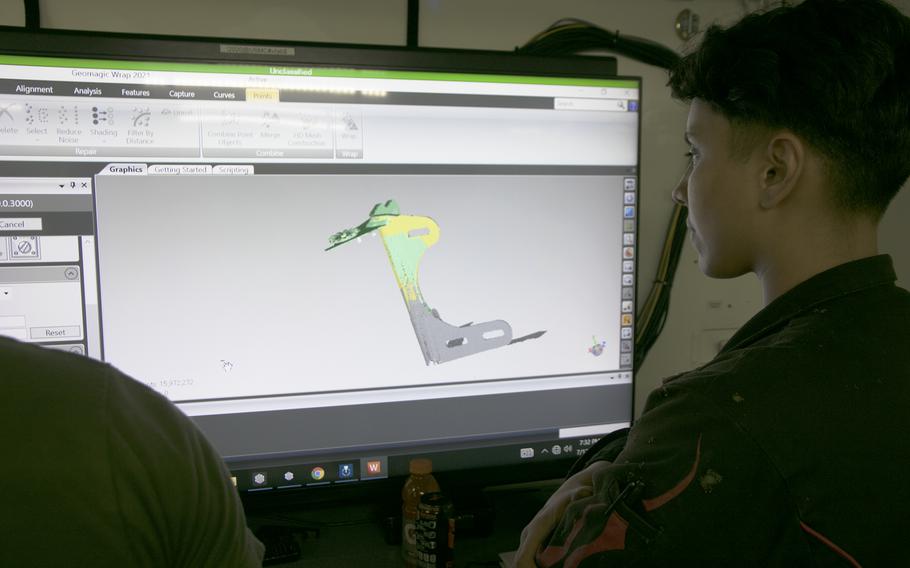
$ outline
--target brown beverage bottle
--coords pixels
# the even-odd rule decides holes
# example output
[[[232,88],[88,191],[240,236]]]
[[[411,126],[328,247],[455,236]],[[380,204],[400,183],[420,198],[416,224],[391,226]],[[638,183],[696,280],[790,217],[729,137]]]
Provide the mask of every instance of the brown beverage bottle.
[[[410,461],[409,466],[410,476],[406,481],[402,490],[402,553],[406,566],[412,567],[417,565],[416,548],[416,524],[418,507],[422,494],[434,492],[439,492],[440,488],[432,473],[432,461],[425,458],[415,458]]]

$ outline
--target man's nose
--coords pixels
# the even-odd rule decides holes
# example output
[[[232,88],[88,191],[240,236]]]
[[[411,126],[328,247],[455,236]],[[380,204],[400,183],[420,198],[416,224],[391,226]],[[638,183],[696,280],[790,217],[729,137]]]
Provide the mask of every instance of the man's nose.
[[[671,196],[674,202],[680,205],[687,206],[687,194],[689,177],[691,170],[691,166],[686,169],[686,170],[680,179],[678,183],[671,193]]]

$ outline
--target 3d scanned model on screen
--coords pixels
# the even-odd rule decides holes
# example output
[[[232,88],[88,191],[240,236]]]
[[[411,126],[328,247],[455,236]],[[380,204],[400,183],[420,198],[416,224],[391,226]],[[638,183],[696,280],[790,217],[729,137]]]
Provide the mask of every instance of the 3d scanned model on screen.
[[[423,298],[418,281],[419,263],[424,253],[439,240],[440,229],[430,217],[401,215],[397,204],[393,199],[373,207],[369,218],[358,226],[338,232],[330,237],[327,251],[376,230],[382,239],[427,365],[432,362],[437,364],[519,342],[541,337],[546,331],[539,331],[513,340],[512,328],[506,321],[497,320],[475,324],[469,323],[457,327],[442,320],[437,310],[430,308]]]

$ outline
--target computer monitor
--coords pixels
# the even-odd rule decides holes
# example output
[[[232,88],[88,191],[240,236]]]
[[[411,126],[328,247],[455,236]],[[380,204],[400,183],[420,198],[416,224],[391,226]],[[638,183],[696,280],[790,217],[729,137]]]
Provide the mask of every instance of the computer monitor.
[[[499,481],[517,481],[556,473],[601,436],[629,424],[632,417],[641,86],[638,78],[617,77],[613,58],[538,58],[498,53],[189,39],[68,32],[31,33],[7,27],[0,34],[0,335],[106,361],[168,397],[199,425],[229,466],[242,495],[331,495],[330,488],[370,485],[406,474],[411,457],[431,457],[436,472],[460,471],[479,479],[478,470],[503,472]]]

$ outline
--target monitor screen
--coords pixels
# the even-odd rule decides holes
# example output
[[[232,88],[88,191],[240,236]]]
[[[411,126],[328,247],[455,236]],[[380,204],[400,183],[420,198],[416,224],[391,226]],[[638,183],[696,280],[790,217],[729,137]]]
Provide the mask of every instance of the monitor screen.
[[[519,479],[545,463],[566,462],[606,433],[631,423],[641,80],[615,76],[615,62],[593,58],[546,59],[487,53],[314,46],[57,33],[29,36],[7,28],[0,37],[0,334],[108,362],[166,396],[197,423],[226,461],[242,494],[311,491],[405,475],[410,457],[430,456],[436,471],[505,467]]]

